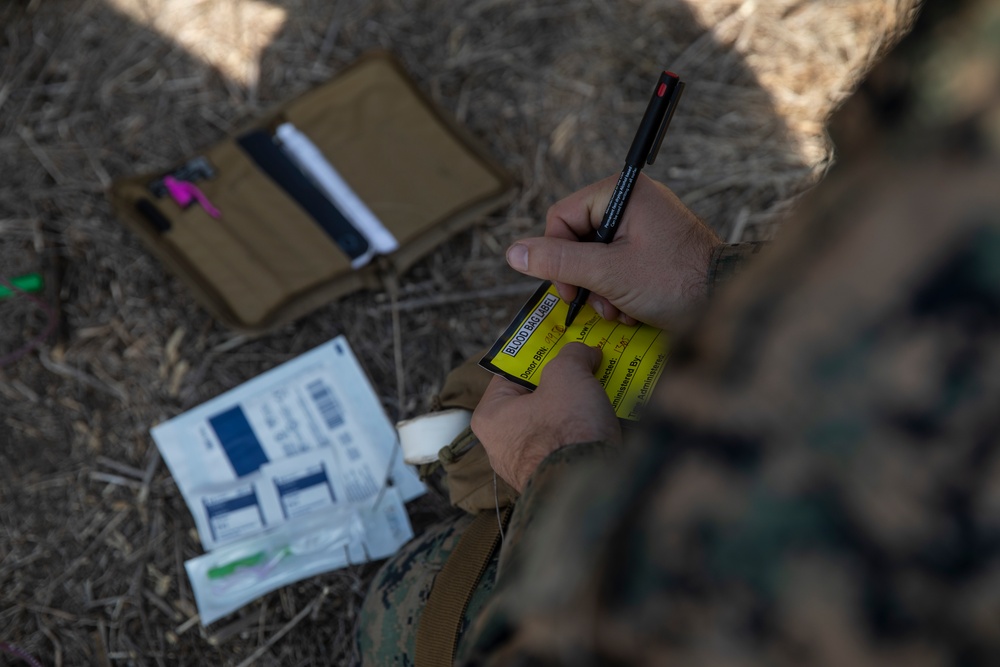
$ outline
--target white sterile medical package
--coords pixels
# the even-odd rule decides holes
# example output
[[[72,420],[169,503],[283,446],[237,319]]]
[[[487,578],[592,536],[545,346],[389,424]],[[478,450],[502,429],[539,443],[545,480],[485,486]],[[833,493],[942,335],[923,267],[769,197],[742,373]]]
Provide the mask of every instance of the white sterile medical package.
[[[322,572],[391,555],[413,536],[404,504],[426,491],[414,472],[396,452],[397,436],[345,338],[341,336],[150,430],[194,518],[202,544],[209,553],[186,563],[202,622],[207,625],[269,591]]]

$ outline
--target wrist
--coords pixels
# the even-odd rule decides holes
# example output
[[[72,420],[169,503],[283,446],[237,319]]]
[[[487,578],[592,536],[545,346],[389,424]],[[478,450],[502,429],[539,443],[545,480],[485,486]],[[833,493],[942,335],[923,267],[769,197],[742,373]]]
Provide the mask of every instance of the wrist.
[[[727,283],[731,281],[743,268],[752,256],[756,255],[766,244],[759,242],[745,242],[734,244],[720,244],[712,253],[707,279],[708,294],[711,296]]]
[[[684,272],[685,279],[679,283],[680,292],[679,296],[680,304],[687,308],[694,306],[706,300],[710,294],[712,277],[717,255],[720,249],[726,245],[707,225],[700,223],[695,227],[691,228],[689,237],[684,245],[685,249]]]

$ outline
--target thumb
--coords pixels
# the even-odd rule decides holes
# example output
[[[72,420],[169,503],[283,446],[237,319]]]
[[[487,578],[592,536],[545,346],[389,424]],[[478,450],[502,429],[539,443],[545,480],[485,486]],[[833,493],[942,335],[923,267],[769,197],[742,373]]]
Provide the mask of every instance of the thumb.
[[[580,383],[594,380],[594,374],[602,361],[603,355],[601,349],[577,342],[573,342],[564,346],[553,360],[546,365],[542,372],[539,384],[540,389],[543,383],[547,386],[574,386]]]
[[[519,272],[545,280],[579,286],[600,294],[607,294],[609,285],[614,284],[612,253],[610,246],[600,243],[587,243],[551,237],[535,237],[518,241],[508,249],[506,256],[509,265]]]
[[[502,405],[510,401],[531,393],[530,390],[506,379],[500,376],[494,376],[481,398],[475,412],[488,412],[494,410],[495,406]]]

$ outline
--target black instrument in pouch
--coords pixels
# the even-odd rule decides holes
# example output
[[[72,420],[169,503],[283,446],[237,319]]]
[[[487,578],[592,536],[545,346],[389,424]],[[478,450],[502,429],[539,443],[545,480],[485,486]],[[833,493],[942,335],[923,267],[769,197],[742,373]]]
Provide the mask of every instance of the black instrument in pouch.
[[[369,242],[344,216],[322,191],[309,179],[275,142],[273,136],[265,131],[254,131],[237,138],[237,143],[254,161],[258,167],[302,207],[352,261],[369,251]]]
[[[161,233],[168,232],[171,228],[170,220],[164,216],[152,202],[145,198],[140,198],[135,203],[135,208],[151,225],[157,233]]]

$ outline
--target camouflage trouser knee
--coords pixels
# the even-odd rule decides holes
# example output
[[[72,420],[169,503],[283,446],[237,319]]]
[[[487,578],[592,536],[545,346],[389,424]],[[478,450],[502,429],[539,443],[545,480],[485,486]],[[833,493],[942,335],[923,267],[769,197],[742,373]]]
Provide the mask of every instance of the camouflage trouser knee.
[[[356,639],[357,653],[363,666],[412,666],[414,662],[417,629],[422,610],[428,598],[435,579],[474,517],[468,514],[462,514],[431,527],[383,565],[373,581],[361,610]],[[460,632],[460,637],[485,604],[493,590],[496,577],[497,559],[495,554],[482,578],[467,608]]]

